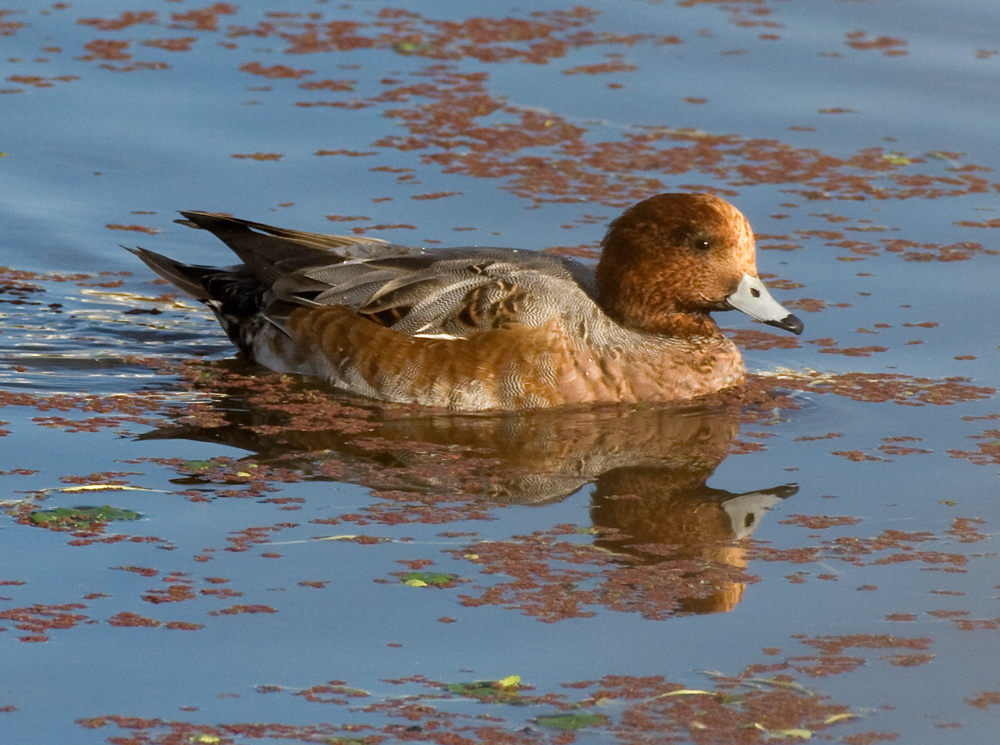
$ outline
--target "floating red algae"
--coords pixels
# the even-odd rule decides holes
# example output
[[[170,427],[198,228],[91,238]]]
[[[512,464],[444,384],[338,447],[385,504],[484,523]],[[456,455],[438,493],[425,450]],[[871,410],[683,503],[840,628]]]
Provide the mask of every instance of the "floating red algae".
[[[327,79],[320,81],[307,81],[302,83],[297,87],[307,90],[349,91],[353,91],[357,81],[355,80],[342,80]]]
[[[295,54],[353,50],[369,48],[392,48],[399,54],[426,57],[442,60],[470,57],[483,62],[518,61],[542,64],[553,58],[564,56],[571,45],[601,43],[605,40],[584,32],[563,40],[555,36],[581,27],[592,21],[595,14],[587,9],[578,8],[573,10],[531,14],[533,20],[513,19],[473,18],[458,22],[426,19],[416,13],[392,9],[380,9],[373,24],[346,20],[323,21],[317,13],[304,20],[293,17],[271,18],[252,27],[232,27],[228,34],[234,38],[251,35],[257,37],[279,36],[288,43],[287,52]],[[650,37],[643,35],[629,37],[611,37],[613,41],[627,42]]]
[[[856,31],[845,34],[847,45],[856,50],[879,50],[889,56],[901,56],[907,54],[906,48],[907,42],[903,40],[890,37],[882,36],[873,39],[864,31]]]
[[[29,25],[22,22],[6,20],[5,16],[13,14],[17,12],[12,10],[0,9],[0,37],[8,36],[12,36],[20,29],[25,28]]]
[[[892,461],[875,456],[867,455],[861,451],[832,451],[831,454],[834,455],[844,457],[853,462],[871,461],[884,462],[890,462]]]
[[[761,544],[750,544],[747,551],[749,557],[765,561],[779,561],[797,564],[838,560],[857,566],[889,565],[910,562],[920,562],[930,569],[952,572],[963,572],[971,560],[968,555],[924,549],[918,550],[915,545],[945,540],[935,534],[924,531],[908,533],[896,530],[884,530],[874,537],[842,536],[831,539],[824,539],[816,545],[799,548],[780,549]]]
[[[81,623],[90,622],[89,616],[72,612],[87,608],[85,604],[75,603],[53,605],[37,604],[26,607],[10,609],[0,612],[0,620],[12,621],[17,629],[30,632],[29,636],[20,638],[21,641],[44,641],[48,639],[47,633],[53,630],[66,629],[72,628]]]
[[[980,222],[970,221],[957,221],[952,224],[964,227],[985,228],[1000,228],[1000,219],[994,219]]]
[[[795,438],[795,442],[806,441],[812,441],[830,439],[835,439],[843,437],[843,433],[827,433],[827,434],[815,436],[804,436]]]
[[[961,543],[974,543],[992,539],[991,535],[983,533],[978,526],[985,525],[987,521],[977,518],[964,518],[958,517],[953,520],[952,527],[946,532]]]
[[[200,595],[218,598],[227,598],[242,597],[244,593],[233,590],[229,588],[207,588],[199,590]]]
[[[1000,464],[1000,430],[991,429],[977,435],[969,435],[970,439],[983,441],[977,444],[977,451],[967,451],[955,449],[947,451],[951,457],[966,459],[977,465],[995,465]]]
[[[151,577],[156,576],[159,572],[159,570],[152,568],[132,566],[122,566],[118,567],[110,567],[114,570],[121,570],[136,573],[144,577]]]
[[[270,542],[269,533],[282,530],[282,526],[277,526],[257,527],[251,527],[231,533],[227,540],[235,544],[224,550],[232,552],[244,552],[249,550],[252,545],[265,544]]]
[[[931,645],[931,638],[906,638],[888,635],[854,634],[855,635],[809,637],[805,635],[793,635],[800,643],[818,650],[819,654],[788,656],[785,662],[761,667],[768,671],[793,670],[811,677],[825,677],[853,672],[866,664],[865,657],[843,654],[849,650],[911,650],[918,653],[887,655],[879,658],[895,666],[912,666],[922,664],[933,659],[933,655],[923,653]]]
[[[862,522],[860,518],[849,516],[832,516],[810,515],[792,514],[779,523],[783,525],[796,525],[813,530],[820,530],[835,527],[851,526],[856,525]]]
[[[282,159],[283,155],[274,153],[253,153],[249,154],[234,154],[230,157],[237,159],[248,159],[260,161],[278,161]]]
[[[263,66],[261,63],[255,61],[240,65],[239,71],[246,72],[271,79],[298,79],[314,74],[314,70],[303,69],[297,70],[284,65],[276,65],[268,67]]]
[[[727,330],[727,335],[735,341],[740,348],[754,350],[766,350],[778,348],[783,349],[798,349],[800,345],[796,337],[790,337],[786,334],[780,335],[754,329],[741,329],[737,330]]]
[[[361,690],[348,687],[343,681],[335,680],[325,684],[313,686],[305,690],[296,692],[291,695],[300,696],[311,703],[346,705],[353,702],[348,699],[368,698],[370,694]]]
[[[36,88],[46,88],[53,87],[56,82],[69,82],[79,80],[79,76],[73,75],[67,75],[51,77],[12,75],[7,78],[8,81],[32,86]]]
[[[92,26],[101,31],[115,31],[142,24],[152,24],[154,25],[158,23],[158,14],[154,11],[141,11],[137,12],[129,11],[125,11],[116,19],[104,19],[92,18],[78,19],[77,24]]]
[[[171,621],[162,625],[169,630],[183,630],[188,631],[199,630],[205,628],[203,624],[189,622]]]
[[[338,156],[336,155],[351,157],[365,157],[377,155],[378,151],[355,151],[342,149],[330,150],[321,149],[316,151],[313,155],[322,156]],[[348,219],[371,219],[369,218],[345,218]]]
[[[159,621],[141,616],[131,612],[121,612],[107,620],[110,625],[118,627],[158,627],[162,625]]]
[[[239,10],[239,6],[227,3],[215,3],[209,7],[201,9],[195,9],[181,13],[172,13],[171,18],[173,22],[170,27],[202,31],[218,31],[219,16],[226,15],[236,15]]]
[[[142,45],[174,52],[191,51],[193,43],[197,41],[196,37],[176,37],[178,38],[163,39],[155,38],[144,41]]]
[[[108,715],[77,720],[80,727],[94,729],[114,726],[128,734],[128,742],[137,745],[190,740],[273,739],[302,742],[341,741],[376,743],[386,739],[436,743],[476,742],[497,745],[552,742],[570,743],[577,738],[572,729],[558,735],[546,734],[547,727],[557,727],[561,716],[592,733],[631,743],[668,739],[672,741],[752,743],[763,739],[824,732],[854,717],[847,707],[803,687],[789,673],[761,679],[749,669],[738,676],[715,675],[709,691],[694,691],[660,676],[642,677],[609,674],[598,681],[564,682],[563,690],[593,689],[582,702],[569,701],[564,694],[528,695],[524,684],[512,694],[514,706],[496,707],[490,715],[468,711],[468,698],[452,691],[456,686],[416,676],[382,682],[390,684],[423,686],[431,691],[375,701],[359,707],[356,699],[370,695],[336,680],[290,694],[312,704],[342,706],[356,704],[344,714],[354,721],[337,726],[329,724],[296,725],[240,723],[209,724]],[[615,702],[621,718],[597,714],[600,702]],[[276,695],[286,693],[280,686],[259,686],[256,691]],[[555,714],[530,719],[530,727],[520,726],[542,707]],[[457,711],[450,701],[459,698]]]
[[[414,200],[434,200],[462,194],[462,192],[452,191],[445,192],[438,192],[416,195],[409,197]]]
[[[233,478],[238,481],[238,479],[235,479],[235,473],[242,467],[238,464],[234,463],[231,468],[222,469],[226,472],[226,478]],[[876,250],[884,251],[885,249],[884,244],[878,243],[872,245],[876,246]],[[189,413],[192,417],[196,416],[194,409],[190,409],[183,407],[188,414]],[[256,426],[260,426],[262,432],[264,426],[268,425],[263,422],[259,422],[255,421],[254,424]],[[765,345],[770,343],[766,338],[762,338],[759,342],[753,342],[758,343]],[[214,382],[209,382],[207,386],[201,390],[205,390],[211,388],[214,384]],[[824,451],[829,449],[830,446],[828,446],[821,444],[819,447]],[[420,101],[414,100],[412,104],[406,104],[407,106],[412,105],[416,105],[420,103]],[[210,370],[211,366],[202,366],[202,370]],[[402,497],[400,501],[396,503],[397,507],[402,505]],[[914,389],[911,387],[907,388],[904,387],[907,392]],[[816,243],[815,240],[810,248],[815,248]],[[455,627],[451,627],[446,631],[452,631]],[[385,497],[386,502],[390,501],[388,497]],[[968,447],[971,448],[970,449],[974,447],[971,443]],[[264,480],[267,480],[268,476],[263,476]],[[836,393],[836,391],[823,391],[826,392],[832,392]],[[387,514],[392,509],[387,509]],[[476,120],[481,123],[484,120]],[[845,249],[843,249],[850,252],[850,249]],[[907,395],[904,391],[904,393],[900,395]],[[281,431],[281,426],[277,428]],[[413,735],[414,739],[418,735]],[[280,605],[276,607],[283,608]],[[248,45],[252,42],[248,41]],[[868,323],[869,327],[872,324]],[[873,444],[878,444],[877,441]],[[324,113],[321,115],[325,115],[325,111]],[[761,348],[767,348],[762,346]],[[880,446],[880,452],[882,449]],[[210,490],[206,490],[207,493]],[[125,734],[124,732],[120,734]],[[385,518],[388,520],[388,517]],[[468,611],[465,612],[468,613]],[[225,735],[225,733],[222,734]],[[821,431],[823,430],[818,430]],[[841,443],[836,443],[839,444]]]
[[[305,741],[353,739],[373,742],[386,738],[438,743],[464,740],[496,744],[513,742],[509,732],[519,718],[516,713],[528,705],[549,707],[559,714],[583,716],[589,729],[632,741],[644,741],[647,736],[691,737],[694,742],[717,742],[720,735],[728,742],[757,742],[771,731],[776,736],[796,731],[820,732],[852,717],[848,709],[806,689],[787,674],[760,679],[749,670],[737,677],[714,676],[714,691],[689,691],[681,684],[658,677],[605,676],[602,680],[563,684],[565,689],[596,688],[583,702],[568,702],[564,695],[526,696],[524,686],[515,694],[519,707],[507,707],[515,715],[508,721],[498,713],[492,716],[448,710],[452,686],[418,677],[384,682],[395,684],[418,684],[433,692],[388,699],[351,709],[355,721],[375,716],[374,724],[299,725],[233,723],[212,725],[117,716],[104,716],[78,720],[79,726],[92,729],[114,725],[131,733],[130,742],[148,743],[179,739],[245,737]],[[337,680],[293,694],[310,703],[346,706],[351,698],[369,695]],[[621,720],[587,713],[600,701],[620,701]],[[535,727],[517,730],[517,741],[530,743],[551,740]],[[278,694],[283,692],[279,686],[265,686],[257,691]],[[555,739],[569,742],[566,736]]]
[[[921,438],[909,436],[900,436],[902,437],[883,438],[884,444],[879,446],[879,450],[890,455],[900,456],[914,454],[929,454],[933,452],[930,449],[905,446],[898,444],[904,442],[920,442]]]
[[[130,42],[126,41],[106,40],[96,40],[85,44],[84,47],[89,53],[79,59],[86,61],[100,60],[117,61],[123,61],[132,59],[131,55],[125,53],[124,50],[129,48]]]
[[[961,631],[994,630],[1000,629],[1000,618],[993,618],[991,619],[951,619],[954,626]]]
[[[774,140],[748,140],[732,135],[714,135],[686,130],[653,127],[643,132],[627,132],[621,141],[592,143],[583,139],[584,131],[554,115],[544,116],[494,101],[483,109],[485,89],[468,90],[470,80],[460,84],[447,70],[428,70],[426,74],[435,74],[433,86],[397,88],[393,95],[429,97],[433,103],[417,108],[386,112],[403,119],[412,133],[407,137],[386,137],[374,144],[406,150],[443,147],[444,152],[423,155],[425,162],[437,163],[447,172],[508,179],[508,189],[523,197],[546,201],[568,197],[593,199],[605,204],[626,204],[667,188],[657,174],[678,174],[696,170],[738,186],[766,183],[802,185],[805,198],[890,198],[931,197],[989,190],[989,181],[970,175],[916,177],[899,172],[905,166],[879,148],[865,149],[846,159],[824,155],[818,151],[796,149]],[[502,153],[514,153],[528,147],[554,147],[550,157],[504,158]],[[473,120],[500,110],[521,122],[495,123],[485,129]],[[656,144],[664,140],[687,144],[661,148]],[[610,176],[627,172],[630,178],[625,183]],[[461,155],[452,151],[461,145],[471,151]],[[539,129],[531,125],[532,118],[543,122]],[[923,162],[913,157],[905,165]],[[456,141],[446,145],[442,137]]]
[[[603,74],[617,72],[630,72],[639,69],[634,65],[628,64],[617,60],[612,62],[577,66],[562,70],[562,74],[567,75],[572,75],[585,74],[590,75]]]
[[[987,248],[978,243],[966,241],[944,245],[899,239],[880,239],[877,243],[858,240],[830,240],[825,245],[842,248],[858,257],[875,256],[883,252],[898,255],[905,260],[923,262],[937,261],[948,262],[969,260],[980,255],[999,255],[1000,251]]]
[[[855,373],[825,374],[813,371],[805,372],[780,371],[776,374],[749,376],[746,394],[749,398],[766,393],[767,387],[779,387],[815,394],[832,394],[870,403],[890,402],[910,406],[937,405],[951,405],[961,402],[988,399],[996,393],[995,389],[972,385],[968,378],[954,377],[938,380],[891,374],[873,373]],[[787,402],[793,409],[795,402]]]
[[[275,609],[263,604],[253,604],[249,605],[235,605],[228,608],[210,612],[209,615],[215,616],[228,615],[248,614],[269,613],[278,613]]]
[[[410,132],[407,136],[383,138],[375,144],[407,151],[421,148],[423,161],[439,165],[445,172],[506,180],[505,187],[521,197],[541,201],[573,201],[584,198],[620,207],[667,188],[661,176],[697,171],[734,186],[773,184],[793,186],[802,197],[813,200],[934,198],[992,191],[995,185],[976,173],[990,170],[973,164],[952,165],[960,153],[942,153],[944,173],[913,173],[913,168],[926,163],[926,159],[869,147],[847,157],[834,157],[813,149],[796,148],[777,141],[654,126],[625,133],[619,142],[592,142],[585,130],[554,114],[544,115],[491,98],[485,88],[486,72],[461,73],[443,63],[413,73],[427,82],[400,86],[398,80],[385,78],[383,93],[351,101],[303,102],[299,105],[356,108],[425,99],[420,105],[386,110],[387,116],[401,119]],[[678,42],[674,36],[597,34],[588,30],[597,13],[583,7],[567,11],[532,13],[528,18],[437,20],[407,11],[383,9],[372,22],[323,20],[321,14],[272,14],[253,27],[230,27],[229,37],[280,38],[289,53],[325,53],[369,48],[392,49],[398,53],[449,62],[469,58],[485,63],[507,62],[542,63],[565,56],[570,49],[596,45]],[[173,15],[175,25],[190,22],[201,30],[216,31],[219,15],[236,13],[236,6],[218,3],[205,10]],[[939,248],[937,258],[923,250],[903,251],[908,260],[957,260],[985,250],[973,243]],[[95,41],[86,59],[128,60],[127,41]],[[267,77],[297,79],[311,72],[282,65],[267,67],[252,61],[240,69]],[[848,39],[856,48],[878,48],[894,54],[902,42],[881,37],[871,40],[861,32]],[[569,68],[566,73],[624,71],[633,67],[614,55],[608,63]],[[355,81],[324,81],[300,86],[308,90],[351,91]],[[537,147],[551,148],[546,156],[521,154]],[[497,121],[481,122],[488,115]]]
[[[139,232],[152,235],[160,233],[161,231],[157,229],[134,224],[133,225],[111,224],[107,224],[105,227],[112,230],[119,230],[124,231]]]
[[[172,602],[179,602],[196,599],[196,595],[192,592],[191,588],[186,585],[180,584],[171,584],[165,589],[156,589],[150,590],[142,596],[142,600],[149,603],[158,604]]]
[[[642,562],[626,554],[609,554],[596,545],[556,540],[556,535],[572,532],[566,529],[515,537],[511,540],[475,544],[455,553],[481,567],[484,576],[507,575],[511,580],[474,587],[475,593],[461,595],[462,604],[469,607],[495,605],[518,610],[541,621],[550,623],[571,618],[592,617],[601,605],[614,611],[638,613],[648,619],[663,619],[680,612],[710,613],[728,611],[739,602],[745,584],[756,580],[746,574],[739,550],[724,542],[698,544],[661,551],[662,546],[649,544],[640,547],[656,558]]]
[[[351,229],[351,232],[359,235],[371,231],[396,230],[400,229],[407,230],[415,230],[417,226],[409,224],[378,224],[376,225],[361,227],[355,227]]]
[[[792,635],[802,644],[815,648],[824,654],[840,654],[849,649],[898,649],[927,650],[933,641],[928,637],[912,638],[905,638],[889,635],[853,634],[855,635],[831,635],[812,637],[804,635]]]
[[[982,709],[986,709],[991,706],[1000,705],[1000,692],[996,691],[985,691],[965,699],[966,703],[975,708]]]

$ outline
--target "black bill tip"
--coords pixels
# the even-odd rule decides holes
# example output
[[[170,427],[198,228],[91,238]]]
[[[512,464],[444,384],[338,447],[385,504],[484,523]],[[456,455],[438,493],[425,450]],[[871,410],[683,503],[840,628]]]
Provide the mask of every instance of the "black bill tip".
[[[765,321],[766,324],[788,331],[800,336],[804,329],[803,323],[795,314],[790,314],[782,319],[778,320]]]

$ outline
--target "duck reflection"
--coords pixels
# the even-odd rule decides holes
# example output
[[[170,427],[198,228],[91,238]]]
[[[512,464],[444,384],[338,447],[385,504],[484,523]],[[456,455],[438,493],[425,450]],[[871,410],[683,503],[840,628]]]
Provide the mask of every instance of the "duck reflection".
[[[704,482],[713,470],[691,470],[667,466],[641,466],[613,470],[598,477],[592,497],[591,516],[594,525],[615,529],[616,537],[598,539],[597,545],[615,552],[636,557],[646,562],[692,560],[701,566],[726,566],[741,570],[746,568],[748,561],[743,540],[752,534],[767,511],[777,503],[797,493],[797,485],[791,484],[739,494],[708,487]],[[678,614],[727,612],[740,603],[746,582],[734,580],[713,581],[707,591],[679,599]]]
[[[444,414],[425,409],[380,405],[324,391],[325,418],[302,420],[299,411],[316,411],[317,391],[276,397],[252,388],[233,389],[213,406],[210,426],[198,425],[190,414],[179,413],[180,424],[149,433],[142,438],[181,438],[222,443],[253,452],[253,462],[295,470],[307,477],[355,483],[377,490],[415,493],[426,506],[439,498],[454,507],[455,499],[475,500],[479,511],[494,502],[534,506],[560,501],[592,483],[590,513],[598,546],[631,566],[684,562],[693,567],[724,566],[735,579],[715,583],[708,594],[702,590],[681,601],[676,613],[711,613],[731,610],[740,600],[745,586],[740,576],[747,563],[744,540],[752,534],[769,508],[798,491],[794,483],[738,493],[708,487],[706,482],[726,456],[739,430],[738,409],[731,405],[677,408],[611,406],[578,410],[550,410],[486,414]],[[298,403],[297,395],[312,397],[310,407]]]

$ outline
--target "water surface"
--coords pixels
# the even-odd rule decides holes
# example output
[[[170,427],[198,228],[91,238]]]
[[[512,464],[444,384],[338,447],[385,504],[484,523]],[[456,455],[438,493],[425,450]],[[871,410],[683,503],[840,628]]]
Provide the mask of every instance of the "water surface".
[[[742,742],[819,737],[844,742],[988,742],[998,727],[997,478],[1000,459],[996,309],[1000,188],[995,140],[1000,10],[988,1],[613,2],[472,6],[454,2],[134,2],[32,4],[0,11],[3,46],[0,236],[0,499],[0,634],[3,731],[20,742],[450,741],[497,742],[601,737],[621,741]],[[799,340],[727,314],[718,318],[742,346],[753,377],[744,398],[722,406],[450,417],[406,407],[378,407],[308,381],[266,374],[240,361],[208,313],[156,281],[118,244],[139,245],[195,263],[230,262],[222,244],[173,222],[178,209],[214,210],[301,230],[364,234],[415,245],[507,245],[596,258],[606,224],[627,205],[664,190],[710,190],[735,202],[758,233],[758,264],[777,298],[806,321]]]

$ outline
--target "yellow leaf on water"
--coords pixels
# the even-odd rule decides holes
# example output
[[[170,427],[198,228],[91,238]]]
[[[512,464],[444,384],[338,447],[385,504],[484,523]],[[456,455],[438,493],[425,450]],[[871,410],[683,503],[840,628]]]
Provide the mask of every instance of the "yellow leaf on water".
[[[784,730],[772,730],[767,732],[770,738],[783,738],[794,737],[804,739],[811,739],[813,733],[809,730],[803,729],[788,729]]]
[[[829,724],[850,719],[856,718],[858,715],[848,712],[833,715],[824,720],[824,724]]]
[[[515,687],[519,684],[520,680],[520,676],[515,675],[511,675],[504,678],[499,681],[500,686],[504,688],[508,688]]]
[[[427,583],[421,580],[417,579],[412,579],[404,582],[403,584],[413,587],[427,587],[428,585]]]
[[[133,487],[115,484],[91,484],[78,486],[62,488],[57,490],[64,493],[72,493],[88,491],[107,491],[111,490],[120,491],[126,491],[130,490],[141,491],[147,491],[140,487]]]
[[[691,689],[682,689],[658,695],[658,698],[685,695],[714,695],[714,693],[710,691]]]
[[[907,157],[901,153],[896,153],[895,152],[882,155],[883,159],[893,165],[902,166],[909,165],[915,161],[911,158]]]

